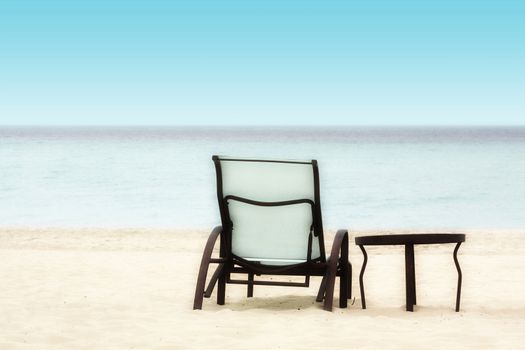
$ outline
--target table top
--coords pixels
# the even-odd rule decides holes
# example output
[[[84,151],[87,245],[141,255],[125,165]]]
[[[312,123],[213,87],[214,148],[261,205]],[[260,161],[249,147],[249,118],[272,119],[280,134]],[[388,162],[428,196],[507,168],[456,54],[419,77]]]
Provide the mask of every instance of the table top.
[[[417,244],[429,244],[452,243],[456,243],[465,242],[466,234],[438,233],[423,233],[419,234],[395,234],[381,235],[363,236],[355,237],[355,245],[394,245]]]

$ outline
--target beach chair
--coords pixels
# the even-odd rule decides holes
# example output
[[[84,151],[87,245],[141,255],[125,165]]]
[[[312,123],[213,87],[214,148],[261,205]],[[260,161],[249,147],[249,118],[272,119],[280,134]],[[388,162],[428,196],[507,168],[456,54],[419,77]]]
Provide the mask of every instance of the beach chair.
[[[329,258],[325,254],[320,198],[319,174],[316,160],[306,161],[295,161],[240,159],[213,156],[216,172],[218,201],[222,225],[214,228],[209,237],[203,253],[197,281],[193,309],[201,309],[204,297],[209,298],[217,284],[217,304],[224,305],[226,284],[247,284],[247,297],[253,297],[254,285],[302,287],[309,287],[311,276],[323,276],[316,300],[320,302],[324,300],[324,309],[331,312],[336,276],[340,279],[339,307],[345,308],[351,295],[351,265],[348,259],[348,232],[340,229],[336,234]],[[303,276],[305,281],[282,281],[255,278],[266,275]],[[210,264],[217,264],[216,268],[206,287],[206,280]],[[220,245],[218,257],[211,257],[218,238]],[[232,274],[239,276],[247,278],[232,278]]]

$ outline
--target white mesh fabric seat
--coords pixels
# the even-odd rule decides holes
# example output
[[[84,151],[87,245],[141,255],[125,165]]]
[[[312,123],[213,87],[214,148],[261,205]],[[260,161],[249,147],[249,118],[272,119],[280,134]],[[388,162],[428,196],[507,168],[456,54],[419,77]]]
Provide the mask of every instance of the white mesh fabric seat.
[[[315,200],[315,183],[312,163],[300,162],[275,162],[251,160],[235,160],[221,157],[220,162],[222,181],[222,197],[225,213],[231,224],[231,249],[233,254],[242,259],[269,265],[291,265],[305,262],[309,259],[317,259],[321,257],[318,232],[314,232]]]
[[[241,258],[250,261],[268,265],[289,265],[303,263],[312,258],[319,258],[319,251],[318,238],[313,235],[313,205],[305,202],[280,206],[262,206],[245,203],[234,199],[228,199],[227,204],[229,215],[232,222],[232,253]],[[315,245],[313,245],[313,238],[315,238]]]

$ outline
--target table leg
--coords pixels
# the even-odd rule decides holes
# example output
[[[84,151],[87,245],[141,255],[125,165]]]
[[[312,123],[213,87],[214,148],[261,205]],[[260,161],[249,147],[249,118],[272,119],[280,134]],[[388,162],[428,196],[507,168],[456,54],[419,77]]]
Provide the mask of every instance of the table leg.
[[[415,273],[414,252],[414,244],[405,244],[405,265],[406,297],[406,311],[413,311],[413,307],[416,302]]]
[[[413,301],[413,305],[417,305],[416,286],[415,264],[415,256],[413,251],[412,253],[412,270],[411,272],[413,281],[412,288]]]
[[[364,288],[364,284],[363,279],[364,273],[367,263],[368,257],[363,245],[359,245],[364,257],[364,259],[361,270],[359,278],[360,287],[361,299],[362,309],[366,309],[366,304]]]
[[[453,256],[456,268],[458,272],[457,294],[456,299],[456,307],[455,311],[459,313],[460,305],[461,286],[462,282],[462,273],[457,257],[457,253],[459,248],[462,242],[458,242],[454,250]]]

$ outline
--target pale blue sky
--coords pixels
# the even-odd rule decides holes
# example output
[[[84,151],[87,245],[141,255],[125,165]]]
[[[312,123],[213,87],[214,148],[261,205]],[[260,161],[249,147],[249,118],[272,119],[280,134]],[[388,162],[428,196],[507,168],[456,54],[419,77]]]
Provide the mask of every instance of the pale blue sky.
[[[277,125],[346,124],[350,125],[525,124],[525,0],[357,1],[258,1],[92,0],[88,1],[2,0],[0,4],[0,125],[141,125],[145,124],[168,125]]]

